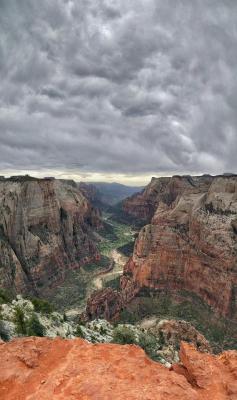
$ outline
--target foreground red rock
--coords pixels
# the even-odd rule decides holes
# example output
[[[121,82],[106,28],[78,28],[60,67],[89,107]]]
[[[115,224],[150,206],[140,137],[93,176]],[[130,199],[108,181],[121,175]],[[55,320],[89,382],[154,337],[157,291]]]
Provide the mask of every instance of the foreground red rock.
[[[174,370],[170,371],[161,365],[148,359],[142,349],[132,345],[99,344],[95,345],[86,342],[81,339],[70,340],[39,338],[23,338],[7,343],[0,343],[0,356],[2,368],[0,370],[0,400],[43,400],[60,399],[77,400],[175,400],[237,400],[237,352],[233,351],[226,352],[218,357],[207,354],[198,353],[192,346],[184,343],[181,346],[181,358],[183,365],[174,365]]]

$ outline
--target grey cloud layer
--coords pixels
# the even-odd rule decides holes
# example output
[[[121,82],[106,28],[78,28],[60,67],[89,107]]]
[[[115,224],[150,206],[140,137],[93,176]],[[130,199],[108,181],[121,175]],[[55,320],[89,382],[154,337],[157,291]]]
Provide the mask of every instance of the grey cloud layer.
[[[237,57],[237,2],[233,0],[125,0],[105,0],[0,0],[0,169],[32,169],[51,168],[118,173],[183,172],[210,172],[237,171],[237,77],[236,73]]]

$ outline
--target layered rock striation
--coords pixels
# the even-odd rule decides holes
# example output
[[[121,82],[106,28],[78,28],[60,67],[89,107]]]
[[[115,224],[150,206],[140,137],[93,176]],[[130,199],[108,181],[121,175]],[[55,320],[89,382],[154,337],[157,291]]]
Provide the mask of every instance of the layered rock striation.
[[[124,399],[133,400],[182,400],[235,400],[237,396],[237,353],[233,351],[226,352],[217,357],[204,353],[197,352],[193,346],[183,343],[180,351],[181,363],[175,365],[169,370],[160,364],[152,361],[147,357],[142,349],[133,345],[97,344],[93,345],[81,339],[65,340],[59,338],[52,340],[44,338],[27,338],[14,340],[8,343],[0,343],[0,353],[1,361],[4,366],[0,371],[0,399],[5,400],[47,400],[51,399],[86,400],[120,400]]]
[[[0,181],[0,287],[9,288],[19,293],[38,292],[43,286],[54,285],[63,280],[67,269],[78,268],[91,260],[99,257],[93,236],[93,230],[101,225],[99,213],[89,202],[78,189],[68,182],[61,181],[50,178],[41,180],[28,177],[14,177]]]
[[[237,319],[237,185],[237,176],[220,176],[216,177],[204,176],[199,178],[184,177],[162,178],[160,183],[153,181],[147,191],[156,183],[157,192],[154,202],[154,213],[150,223],[142,228],[136,241],[133,255],[125,267],[121,283],[124,302],[128,302],[142,289],[155,290],[159,289],[169,291],[185,290],[197,295],[222,315],[235,320]]]
[[[163,177],[157,178],[153,177],[151,181],[143,191],[124,200],[122,205],[125,215],[131,216],[141,222],[148,223],[150,222],[158,206],[163,203],[169,206],[173,203],[178,196],[182,194],[184,190],[195,190],[205,192],[209,187],[213,179],[213,177],[209,175],[204,175],[202,176],[183,176]]]

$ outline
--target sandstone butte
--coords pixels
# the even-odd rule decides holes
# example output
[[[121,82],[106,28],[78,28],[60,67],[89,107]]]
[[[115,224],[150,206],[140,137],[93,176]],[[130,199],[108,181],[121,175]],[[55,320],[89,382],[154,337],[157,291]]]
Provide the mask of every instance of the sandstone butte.
[[[143,289],[150,290],[164,290],[174,291],[185,290],[198,296],[220,314],[233,320],[237,321],[237,175],[212,177],[208,176],[197,177],[175,176],[171,178],[153,178],[150,184],[141,194],[135,195],[124,202],[124,210],[137,218],[145,220],[149,223],[141,229],[135,244],[133,255],[125,267],[121,282],[123,301],[128,302]]]
[[[142,349],[134,345],[98,344],[92,344],[80,339],[71,340],[40,338],[30,337],[32,338],[19,338],[7,343],[0,342],[0,357],[1,361],[0,378],[0,400],[128,400],[237,400],[237,351],[228,351],[218,356],[197,352],[192,345],[182,342],[180,351],[181,363],[177,365],[173,365],[170,370],[148,358]]]

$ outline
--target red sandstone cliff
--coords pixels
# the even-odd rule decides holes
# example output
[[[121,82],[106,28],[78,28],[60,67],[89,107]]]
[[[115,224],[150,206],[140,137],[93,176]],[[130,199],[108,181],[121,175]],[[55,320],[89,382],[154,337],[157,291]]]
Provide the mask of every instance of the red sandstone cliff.
[[[93,345],[81,339],[70,340],[38,338],[25,338],[6,343],[0,343],[0,357],[4,368],[0,368],[0,399],[5,400],[58,400],[62,399],[73,400],[195,400],[237,400],[237,351],[228,351],[217,357],[209,354],[197,352],[191,345],[183,343],[180,350],[181,363],[172,367],[173,370],[169,370],[160,364],[150,360],[139,347],[132,345],[99,344]]]
[[[136,241],[133,255],[126,266],[121,282],[124,301],[129,301],[141,288],[164,289],[172,291],[184,289],[199,296],[221,314],[237,320],[237,222],[237,176],[223,177],[213,177],[205,176],[200,178],[174,177],[165,182],[161,177],[161,184],[156,183],[156,187],[160,187],[160,192],[156,194],[155,201],[156,210],[150,224],[142,228]]]
[[[200,177],[183,176],[183,177],[176,176],[172,177],[163,177],[157,178],[153,177],[151,181],[143,191],[128,198],[123,201],[123,210],[128,216],[132,216],[139,221],[146,223],[150,222],[159,204],[163,203],[169,206],[173,203],[178,196],[182,194],[184,190],[194,190],[203,192],[207,191],[213,179],[214,178],[208,175],[204,175]]]
[[[64,278],[65,271],[70,268],[77,268],[91,259],[99,257],[97,250],[92,237],[92,230],[100,225],[99,214],[77,188],[66,182],[53,179],[35,179],[28,177],[13,178],[0,181],[0,287],[11,288],[18,292],[38,291],[42,286],[55,284]]]

